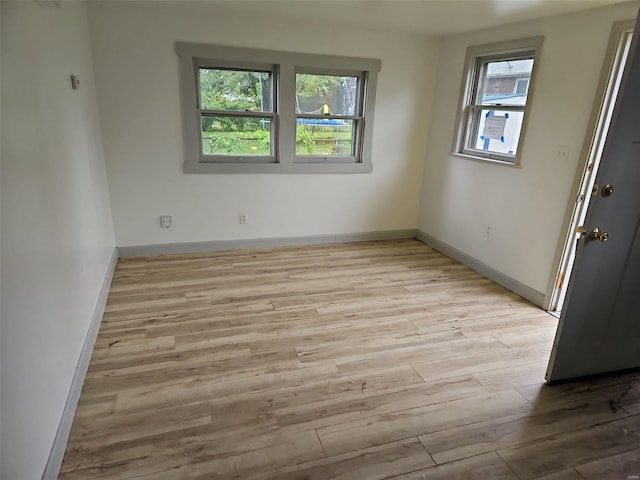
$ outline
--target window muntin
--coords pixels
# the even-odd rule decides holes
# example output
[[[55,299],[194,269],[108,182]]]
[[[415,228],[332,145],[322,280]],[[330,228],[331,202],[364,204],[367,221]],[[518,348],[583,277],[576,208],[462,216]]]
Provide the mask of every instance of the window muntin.
[[[536,55],[542,42],[541,38],[511,42],[515,45],[497,44],[470,48],[467,53],[467,76],[463,84],[462,99],[462,109],[458,119],[459,130],[454,147],[454,153],[459,153],[477,158],[501,161],[505,163],[517,164],[524,134],[524,129],[527,106],[530,102]]]
[[[310,73],[296,73],[295,102],[296,124],[296,145],[295,152],[297,161],[317,161],[317,159],[303,157],[340,157],[344,161],[357,161],[357,153],[358,139],[362,134],[360,127],[362,120],[362,113],[361,109],[363,84],[362,75],[333,75]]]
[[[243,157],[253,157],[251,161],[275,162],[274,151],[273,119],[275,115],[273,108],[273,76],[270,70],[220,68],[208,66],[197,66],[197,77],[198,117],[200,128],[200,161],[225,162],[245,162],[249,160]]]

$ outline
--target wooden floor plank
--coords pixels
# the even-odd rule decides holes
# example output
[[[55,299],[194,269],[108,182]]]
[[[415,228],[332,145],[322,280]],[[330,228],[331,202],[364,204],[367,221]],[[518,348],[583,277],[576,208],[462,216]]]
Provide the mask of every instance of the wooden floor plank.
[[[612,400],[614,405],[627,407],[628,411],[632,410],[636,400],[634,392],[640,382],[638,373],[623,373],[621,374],[613,374],[587,379],[577,382],[571,382],[554,385],[540,384],[542,383],[516,388],[519,392],[535,405],[542,408],[563,403],[584,399],[596,396],[606,396]],[[629,413],[635,414],[640,413],[633,411]]]
[[[545,326],[547,327],[533,329],[530,331],[522,331],[521,329],[511,332],[501,332],[494,335],[501,343],[510,348],[543,345],[548,345],[553,341],[556,330],[556,326]]]
[[[243,478],[252,472],[264,470],[276,470],[288,465],[301,464],[324,456],[321,445],[314,431],[309,431],[294,435],[288,436],[286,441],[269,445],[259,449],[239,452],[231,456],[227,455],[222,455],[217,458],[209,459],[204,455],[199,459],[172,469],[154,473],[150,478],[157,480],[180,479],[188,480],[193,479],[233,478]]]
[[[472,375],[484,372],[497,370],[508,367],[535,364],[548,360],[550,353],[550,347],[525,347],[508,349],[503,348],[481,353],[452,358],[446,358],[423,363],[410,363],[425,381],[432,381],[453,376]],[[472,356],[474,361],[469,361]]]
[[[500,455],[523,480],[531,479],[546,474],[565,469],[571,466],[579,465],[640,448],[640,417],[634,416],[616,421],[561,434],[536,441],[526,445],[510,447],[497,451]]]
[[[435,465],[433,461],[425,451],[419,441],[415,437],[396,442],[312,461],[289,467],[280,471],[263,473],[245,478],[248,480],[379,480],[384,479],[399,472],[409,472]]]
[[[608,422],[627,416],[626,412],[620,411],[616,413],[612,412],[605,398],[601,397],[590,402],[580,401],[562,404],[532,413],[520,414],[502,418],[493,418],[487,421],[441,431],[420,436],[421,441],[437,463],[444,463],[466,457],[500,449],[505,447],[525,444],[537,440],[590,426]]]
[[[497,393],[472,397],[419,408],[405,409],[395,412],[319,428],[318,433],[327,453],[331,455],[350,449],[368,447],[408,437],[471,424],[489,419],[528,411],[533,408],[530,403],[514,391],[506,391]]]
[[[501,391],[524,386],[540,384],[544,381],[544,377],[548,362],[546,360],[533,363],[529,363],[524,365],[516,365],[478,373],[474,373],[473,377],[489,391]]]
[[[611,407],[614,410],[621,408],[634,415],[640,415],[640,381],[637,379],[629,378],[622,382],[605,387],[599,390],[604,395],[609,399]]]
[[[210,406],[205,403],[191,404],[177,407],[153,410],[147,412],[124,415],[107,419],[91,417],[76,421],[75,427],[69,441],[74,443],[81,444],[83,448],[103,447],[128,440],[144,438],[144,436],[156,436],[166,432],[189,429],[193,427],[211,424],[212,414]]]
[[[290,402],[277,411],[279,426],[299,424],[309,428],[317,428],[350,421],[359,418],[375,417],[403,409],[409,409],[448,402],[454,400],[484,395],[486,391],[472,376],[447,378],[437,382],[426,383],[379,391],[373,394],[369,389],[370,381],[367,377],[361,377],[357,385],[364,387],[362,395],[340,398],[326,398],[326,396],[318,396],[318,401],[310,404],[298,406],[298,402]]]
[[[462,358],[466,359],[467,365],[473,364],[472,357],[489,352],[508,352],[507,348],[492,336],[477,337],[472,339],[464,338],[447,338],[441,342],[430,342],[427,335],[423,344],[408,345],[401,349],[392,349],[376,352],[372,354],[366,353],[342,357],[334,360],[340,373],[344,374],[360,372],[383,367],[391,362],[400,362],[414,365],[442,361],[448,361]]]
[[[498,456],[495,452],[477,456],[435,467],[423,469],[407,474],[396,476],[388,480],[518,480],[518,478]]]
[[[587,480],[613,479],[636,480],[640,477],[640,448],[635,450],[630,451],[582,465],[577,466],[576,470]]]
[[[576,471],[576,470],[572,468],[570,469],[564,470],[547,475],[542,476],[535,479],[536,480],[585,480],[585,478]],[[622,480],[628,480],[627,478]]]

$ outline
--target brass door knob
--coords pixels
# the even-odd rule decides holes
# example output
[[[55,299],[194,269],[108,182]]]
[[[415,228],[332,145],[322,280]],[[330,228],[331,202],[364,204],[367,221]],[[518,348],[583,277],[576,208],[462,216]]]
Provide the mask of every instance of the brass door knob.
[[[590,234],[590,239],[594,240],[598,240],[602,242],[604,242],[608,241],[608,233],[603,231],[598,227],[595,227]]]

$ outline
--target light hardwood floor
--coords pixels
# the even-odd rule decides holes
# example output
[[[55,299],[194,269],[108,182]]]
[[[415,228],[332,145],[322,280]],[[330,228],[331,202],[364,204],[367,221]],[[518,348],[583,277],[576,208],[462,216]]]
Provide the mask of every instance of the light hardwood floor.
[[[444,480],[461,479],[629,480],[640,474],[640,374],[618,375],[549,387],[542,381],[558,320],[458,263],[413,240],[125,259],[119,261],[60,474],[63,479],[335,479],[373,480],[386,479]]]

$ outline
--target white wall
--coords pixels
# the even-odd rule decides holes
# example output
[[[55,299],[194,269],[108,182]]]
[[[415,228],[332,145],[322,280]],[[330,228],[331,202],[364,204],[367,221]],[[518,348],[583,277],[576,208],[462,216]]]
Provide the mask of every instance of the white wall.
[[[421,230],[542,293],[546,290],[588,123],[613,21],[635,18],[637,5],[627,4],[575,14],[543,19],[442,39],[423,185],[419,226]],[[468,46],[539,35],[545,36],[539,63],[520,168],[458,158],[449,155],[459,100],[459,92],[465,53]],[[554,153],[558,145],[570,146],[569,159],[557,160]]]
[[[419,198],[438,43],[424,37],[327,27],[287,22],[279,18],[251,17],[250,13],[238,15],[213,2],[103,2],[90,5],[90,22],[101,119],[117,246],[124,246],[217,240],[316,235],[416,228],[419,210]],[[373,149],[373,174],[281,175],[211,175],[182,173],[183,149],[178,82],[178,63],[174,48],[175,40],[305,52],[380,58],[383,64],[378,83]],[[173,214],[173,228],[161,230],[159,223],[160,214]],[[248,212],[248,225],[239,225],[238,212]]]
[[[75,2],[63,2],[62,8],[43,8],[34,2],[12,2],[2,1],[2,138],[1,219],[2,237],[1,252],[2,312],[1,363],[2,395],[1,406],[2,468],[0,478],[10,480],[33,480],[41,477],[56,433],[75,369],[114,246],[114,242],[91,59],[86,5]],[[73,92],[68,78],[72,72],[81,78],[81,89]]]

